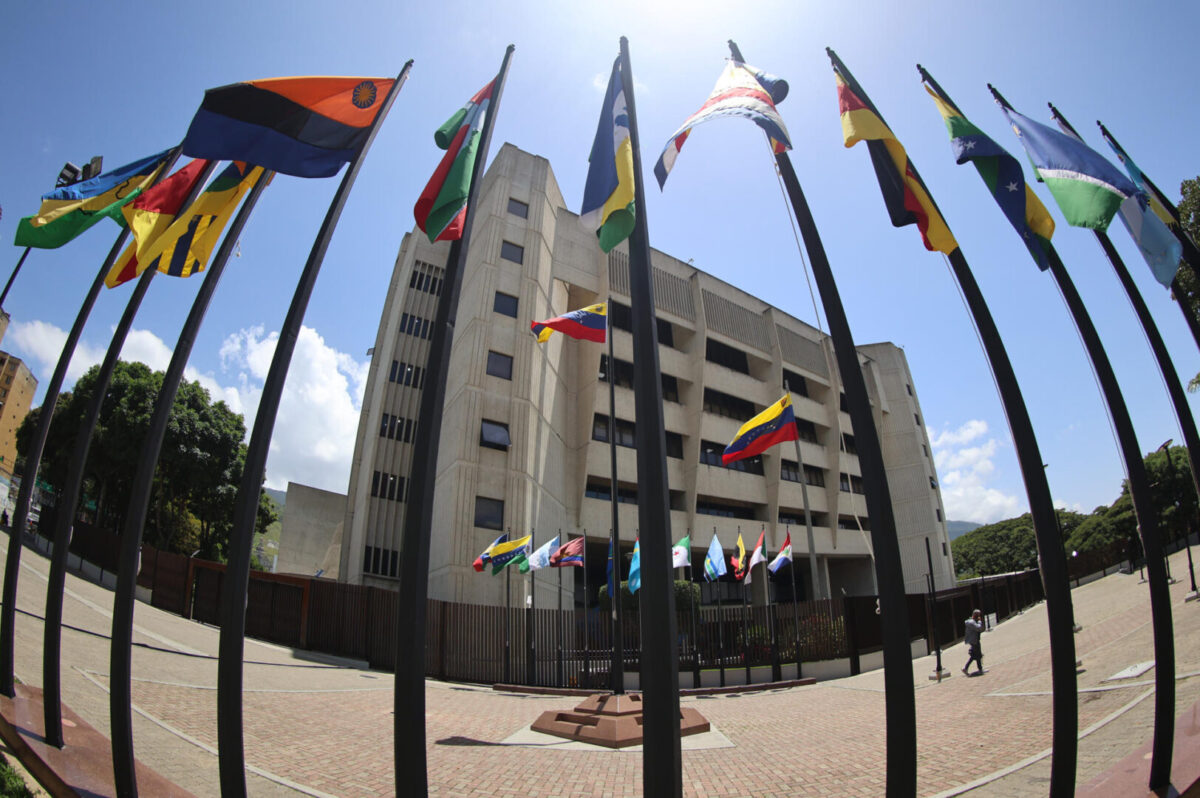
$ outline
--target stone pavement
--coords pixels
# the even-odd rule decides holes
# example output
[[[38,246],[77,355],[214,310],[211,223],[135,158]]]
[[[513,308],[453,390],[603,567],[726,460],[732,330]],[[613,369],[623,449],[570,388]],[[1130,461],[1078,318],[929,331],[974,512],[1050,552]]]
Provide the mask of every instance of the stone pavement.
[[[710,720],[721,742],[682,752],[684,794],[697,796],[883,795],[885,782],[884,675],[877,671],[815,685],[757,693],[683,698]],[[1048,787],[1051,705],[1045,610],[1040,604],[983,635],[986,674],[965,679],[958,670],[967,658],[961,643],[942,652],[951,679],[931,683],[932,655],[913,661],[918,730],[918,792],[922,795],[1045,795]],[[248,788],[251,795],[369,796],[394,794],[391,674],[315,661],[306,653],[247,640],[244,704]],[[430,794],[441,796],[640,796],[642,753],[559,745],[526,729],[543,710],[573,707],[575,698],[499,693],[484,687],[428,681],[427,729]],[[138,760],[200,797],[220,795],[216,751],[216,680],[218,629],[137,604],[133,657],[134,737]],[[1073,591],[1078,632],[1080,745],[1077,783],[1082,785],[1151,739],[1154,667],[1133,678],[1110,683],[1104,680],[1127,667],[1153,660],[1148,594],[1136,575],[1115,574]],[[63,701],[100,731],[108,732],[108,668],[111,592],[71,576],[64,611]],[[18,679],[40,687],[46,560],[26,548],[19,583],[16,658]],[[1187,565],[1182,552],[1172,558],[1172,571],[1185,580],[1171,587],[1177,662],[1177,715],[1200,702],[1200,602],[1185,603]]]

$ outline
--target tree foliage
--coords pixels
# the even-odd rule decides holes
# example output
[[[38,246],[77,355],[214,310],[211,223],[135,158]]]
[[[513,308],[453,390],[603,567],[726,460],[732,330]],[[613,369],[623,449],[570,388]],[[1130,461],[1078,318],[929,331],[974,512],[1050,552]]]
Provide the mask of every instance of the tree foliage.
[[[1126,479],[1119,495],[1111,505],[1097,507],[1088,515],[1062,510],[1057,512],[1063,545],[1073,572],[1084,573],[1117,563],[1140,551],[1137,535],[1137,523]],[[1037,550],[1030,513],[1018,517],[979,527],[951,542],[958,577],[967,577],[1008,572],[1037,567]],[[1196,518],[1197,499],[1186,448],[1175,446],[1150,453],[1144,460],[1159,532],[1165,542],[1187,534],[1190,519]]]
[[[223,401],[212,402],[206,390],[196,382],[182,382],[176,396],[157,466],[144,540],[157,547],[189,554],[198,550],[203,558],[224,559],[232,524],[233,507],[245,459],[245,426],[241,415],[230,410]],[[85,483],[79,507],[95,506],[90,519],[103,528],[120,531],[129,500],[137,463],[164,375],[141,363],[118,362],[103,404],[85,468]],[[38,474],[58,494],[63,490],[76,436],[94,391],[99,366],[82,375],[71,392],[60,395]],[[27,453],[42,408],[31,411],[17,433],[17,449],[22,458]],[[260,494],[256,531],[263,531],[277,516],[266,494]]]

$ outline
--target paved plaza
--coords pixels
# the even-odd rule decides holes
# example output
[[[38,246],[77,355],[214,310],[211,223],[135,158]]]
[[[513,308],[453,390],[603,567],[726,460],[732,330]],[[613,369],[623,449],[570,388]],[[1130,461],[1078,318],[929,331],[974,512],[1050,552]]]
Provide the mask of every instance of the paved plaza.
[[[877,671],[814,685],[746,694],[683,698],[711,722],[714,732],[686,742],[682,758],[685,796],[882,796],[886,776],[883,673]],[[950,679],[932,683],[933,656],[913,661],[917,716],[919,795],[1045,796],[1050,774],[1051,698],[1045,605],[1038,605],[984,634],[985,675],[963,678],[966,652],[960,643],[942,653]],[[248,640],[245,651],[245,741],[250,795],[372,796],[393,794],[392,675],[316,659],[312,654]],[[642,757],[640,750],[612,751],[535,735],[526,728],[543,710],[571,708],[580,699],[495,692],[488,687],[428,681],[427,732],[431,796],[640,796]],[[134,735],[137,759],[197,796],[218,796],[216,696],[218,630],[138,603],[136,607],[133,663]],[[1122,670],[1154,660],[1147,588],[1135,574],[1114,574],[1074,590],[1080,672],[1078,784],[1082,786],[1151,739],[1154,668],[1120,681],[1105,681]],[[112,593],[70,575],[64,612],[63,700],[101,733],[108,734],[108,670]],[[26,548],[19,583],[16,650],[17,678],[40,687],[47,560]],[[1182,580],[1171,587],[1177,662],[1177,716],[1200,702],[1200,602],[1185,603],[1187,564],[1182,551],[1171,559],[1172,572]]]

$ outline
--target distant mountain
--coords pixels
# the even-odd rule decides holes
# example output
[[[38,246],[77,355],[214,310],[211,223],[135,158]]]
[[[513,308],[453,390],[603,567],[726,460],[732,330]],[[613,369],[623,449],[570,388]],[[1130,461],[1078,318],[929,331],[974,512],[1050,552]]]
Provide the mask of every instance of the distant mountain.
[[[268,488],[263,488],[269,497],[282,509],[286,503],[286,491]],[[951,538],[955,537],[954,533],[951,533]]]
[[[982,526],[982,524],[972,522],[947,520],[946,524],[950,540],[953,540],[970,531]]]

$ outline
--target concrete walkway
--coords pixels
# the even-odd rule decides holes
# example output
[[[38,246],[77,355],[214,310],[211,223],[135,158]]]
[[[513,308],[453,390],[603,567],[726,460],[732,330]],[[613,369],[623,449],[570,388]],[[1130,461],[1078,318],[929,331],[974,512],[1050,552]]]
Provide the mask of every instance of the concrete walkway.
[[[685,748],[682,758],[685,796],[882,796],[885,782],[883,673],[878,671],[815,685],[751,694],[683,698],[714,725],[713,744]],[[1048,788],[1051,705],[1046,616],[1042,604],[984,634],[986,674],[964,679],[959,670],[967,657],[961,643],[942,653],[952,678],[937,683],[926,680],[934,665],[932,656],[913,661],[918,730],[918,793],[928,795],[1045,796]],[[250,795],[393,795],[392,675],[320,661],[303,652],[247,640],[244,709]],[[429,681],[427,685],[427,730],[430,794],[444,796],[640,796],[642,753],[563,745],[529,732],[527,726],[544,710],[571,707],[578,699],[498,693],[487,688]],[[219,796],[216,744],[216,682],[218,630],[139,604],[136,609],[133,657],[136,755],[144,764],[198,796]],[[1074,638],[1081,659],[1079,713],[1080,743],[1077,783],[1083,785],[1150,740],[1153,717],[1153,655],[1147,590],[1136,575],[1115,574],[1074,590],[1076,619],[1084,627]],[[108,667],[112,593],[73,576],[68,578],[63,631],[63,697],[72,710],[103,733],[108,734]],[[19,583],[16,652],[17,677],[26,684],[41,686],[42,621],[48,561],[26,548]],[[1172,572],[1184,580],[1171,587],[1177,659],[1177,715],[1200,702],[1200,602],[1185,603],[1187,564],[1183,552],[1171,558]],[[1142,670],[1130,679],[1107,681],[1123,669]]]

